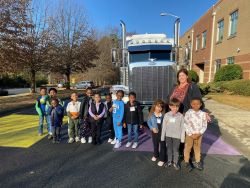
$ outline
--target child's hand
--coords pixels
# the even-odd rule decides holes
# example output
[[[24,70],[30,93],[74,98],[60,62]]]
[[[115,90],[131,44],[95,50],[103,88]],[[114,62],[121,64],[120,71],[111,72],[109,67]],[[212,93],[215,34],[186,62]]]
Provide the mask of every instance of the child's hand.
[[[143,125],[140,125],[141,130],[143,127]]]
[[[112,112],[113,111],[113,107],[112,106],[109,110],[109,112]]]
[[[117,125],[120,126],[121,124],[121,122],[118,122]]]
[[[126,123],[123,123],[123,127],[126,128]]]
[[[152,129],[153,133],[158,133],[158,129],[156,128],[154,128]]]
[[[206,113],[206,118],[207,122],[211,122],[211,118],[209,114],[210,113]]]

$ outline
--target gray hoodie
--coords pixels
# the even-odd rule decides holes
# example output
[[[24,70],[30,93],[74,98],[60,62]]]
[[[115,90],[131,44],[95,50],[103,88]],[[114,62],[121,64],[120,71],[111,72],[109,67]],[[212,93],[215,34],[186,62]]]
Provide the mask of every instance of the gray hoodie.
[[[178,112],[174,115],[171,111],[167,113],[164,116],[162,128],[161,139],[161,141],[164,141],[166,136],[167,137],[168,137],[180,139],[183,144],[185,140],[185,133],[184,122],[184,118],[182,114]]]

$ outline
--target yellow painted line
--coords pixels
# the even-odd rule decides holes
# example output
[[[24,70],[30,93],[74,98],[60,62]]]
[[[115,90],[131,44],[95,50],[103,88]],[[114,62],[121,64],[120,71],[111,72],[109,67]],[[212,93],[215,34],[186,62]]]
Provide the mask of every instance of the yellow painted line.
[[[44,120],[44,133],[46,133],[42,136],[38,136],[38,122],[39,120],[37,115],[12,114],[7,116],[3,117],[0,118],[0,146],[9,147],[17,147],[28,148],[42,139],[47,135],[47,126]],[[64,122],[66,122],[67,118],[64,118]]]

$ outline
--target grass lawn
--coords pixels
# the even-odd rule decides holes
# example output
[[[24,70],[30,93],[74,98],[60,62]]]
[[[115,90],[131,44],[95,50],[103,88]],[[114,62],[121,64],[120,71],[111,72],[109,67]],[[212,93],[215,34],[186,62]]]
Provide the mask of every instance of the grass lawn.
[[[208,94],[206,97],[222,103],[225,104],[241,109],[250,111],[250,96],[231,95],[223,94]]]

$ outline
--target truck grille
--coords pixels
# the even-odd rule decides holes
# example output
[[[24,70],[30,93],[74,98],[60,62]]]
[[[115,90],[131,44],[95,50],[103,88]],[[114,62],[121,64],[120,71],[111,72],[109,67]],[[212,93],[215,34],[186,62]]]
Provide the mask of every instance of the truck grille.
[[[155,100],[157,99],[161,99],[165,101],[167,98],[171,89],[176,82],[176,78],[175,69],[171,66],[149,66],[147,67],[134,67],[130,73],[130,82],[129,80],[130,86],[129,84],[130,91],[132,91],[136,92],[137,96],[137,100],[142,102],[143,103],[151,103]]]

